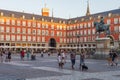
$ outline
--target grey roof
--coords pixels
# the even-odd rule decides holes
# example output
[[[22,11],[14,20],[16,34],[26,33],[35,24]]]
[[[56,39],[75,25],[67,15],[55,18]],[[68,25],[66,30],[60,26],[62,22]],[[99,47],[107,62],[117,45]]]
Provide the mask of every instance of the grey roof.
[[[33,19],[31,18],[35,17],[35,20],[40,20],[40,22],[43,18],[46,22],[46,20],[49,22],[53,19],[54,22],[58,23],[59,21],[63,22],[64,20],[66,23],[67,19],[59,18],[53,17],[49,17],[35,14],[26,13],[22,12],[18,12],[14,11],[4,10],[0,9],[0,12],[3,12],[4,14],[4,16],[12,17],[11,16],[13,13],[15,18],[21,18],[24,14],[26,20],[27,19]]]
[[[60,20],[62,24],[63,22],[68,23],[68,21],[71,21],[71,23],[75,23],[75,20],[80,21],[81,21],[82,18],[86,19],[84,20],[89,20],[90,17],[96,18],[99,16],[97,15],[104,16],[108,16],[109,13],[116,14],[120,15],[120,9],[118,9],[107,11],[94,14],[87,16],[78,17],[69,19],[58,18],[54,17],[49,17],[35,14],[26,13],[22,12],[18,12],[14,11],[4,10],[0,9],[0,12],[3,12],[4,14],[4,16],[8,16],[9,18],[13,13],[14,15],[14,17],[19,18],[21,18],[24,14],[26,20],[27,19],[32,19],[32,17],[35,17],[36,20],[40,20],[40,22],[43,18],[45,21],[51,22],[51,20],[52,20],[57,23],[59,23]]]
[[[72,22],[70,23],[74,23],[76,19],[78,21],[80,21],[83,17],[85,20],[89,20],[90,17],[94,18],[98,18],[99,15],[105,17],[103,16],[108,16],[109,13],[113,14],[117,14],[120,15],[120,9],[114,9],[116,10],[112,10],[98,13],[89,15],[90,16],[86,16],[78,17],[69,19],[67,20]]]

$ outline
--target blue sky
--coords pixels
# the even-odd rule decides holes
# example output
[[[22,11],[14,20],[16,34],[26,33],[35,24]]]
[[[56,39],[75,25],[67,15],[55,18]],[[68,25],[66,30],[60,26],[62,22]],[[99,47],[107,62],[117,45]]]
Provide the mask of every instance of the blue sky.
[[[0,9],[12,10],[21,12],[23,11],[27,13],[29,13],[40,14],[41,16],[41,8],[44,7],[45,2],[47,6],[50,10],[50,17],[52,14],[51,15],[52,11],[53,8],[53,11],[54,17],[67,18],[71,17],[71,18],[75,17],[84,16],[86,13],[87,4],[87,0],[0,0]],[[90,11],[92,15],[93,14],[97,13],[111,10],[120,8],[120,0],[89,0],[90,7]]]

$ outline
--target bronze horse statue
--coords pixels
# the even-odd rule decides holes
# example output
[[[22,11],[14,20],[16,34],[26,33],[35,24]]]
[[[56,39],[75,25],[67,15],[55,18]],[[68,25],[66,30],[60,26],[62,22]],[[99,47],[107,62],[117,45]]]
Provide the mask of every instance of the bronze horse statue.
[[[101,17],[101,21],[99,22],[94,22],[94,26],[96,27],[96,34],[98,31],[99,35],[101,32],[105,32],[107,37],[107,35],[110,35],[110,28],[109,30],[110,25],[106,24],[104,24],[103,17]]]

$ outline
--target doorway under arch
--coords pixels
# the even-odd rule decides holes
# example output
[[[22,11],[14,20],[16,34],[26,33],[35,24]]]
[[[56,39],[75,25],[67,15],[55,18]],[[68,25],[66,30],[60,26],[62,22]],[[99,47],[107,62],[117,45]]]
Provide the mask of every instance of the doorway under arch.
[[[111,35],[106,37],[110,38],[110,46],[114,46],[114,40],[113,35],[112,37]]]
[[[49,42],[49,46],[52,47],[56,47],[56,40],[53,38],[51,38]]]

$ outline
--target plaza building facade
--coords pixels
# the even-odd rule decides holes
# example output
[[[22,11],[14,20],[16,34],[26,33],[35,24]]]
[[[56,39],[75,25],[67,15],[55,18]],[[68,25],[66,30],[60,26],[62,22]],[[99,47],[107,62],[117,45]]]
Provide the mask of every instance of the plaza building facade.
[[[99,21],[100,19],[100,17],[104,17],[105,24],[110,24],[110,32],[111,32],[110,36],[106,36],[111,38],[111,46],[118,47],[120,47],[120,9],[117,9],[103,12],[94,14],[90,14],[89,7],[88,5],[86,16],[79,17],[67,19],[53,17],[52,15],[50,18],[49,13],[49,9],[47,8],[46,7],[41,10],[42,15],[30,14],[31,13],[20,12],[5,10],[0,9],[0,48],[4,49],[8,48],[13,50],[17,50],[19,51],[22,49],[33,49],[36,51],[42,50],[57,49],[68,49],[66,50],[75,49],[80,49],[78,50],[85,49],[95,49],[96,47],[96,43],[95,41],[96,37],[96,33],[94,23],[94,21]],[[104,37],[106,33],[102,33],[101,32],[100,37]]]

